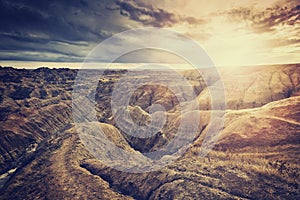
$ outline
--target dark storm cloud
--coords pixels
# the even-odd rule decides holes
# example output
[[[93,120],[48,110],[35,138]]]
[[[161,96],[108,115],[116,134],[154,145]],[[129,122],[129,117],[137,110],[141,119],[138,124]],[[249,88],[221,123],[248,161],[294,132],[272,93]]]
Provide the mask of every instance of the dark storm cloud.
[[[22,0],[8,1],[4,0],[0,2],[0,47],[1,59],[5,59],[5,56],[16,59],[29,59],[21,56],[29,56],[21,51],[31,51],[37,53],[54,53],[58,60],[65,60],[58,57],[80,58],[84,57],[83,51],[89,51],[87,47],[97,43],[117,32],[125,28],[120,25],[108,20],[109,16],[114,11],[108,11],[105,6],[115,3],[107,0],[101,1],[92,1],[76,0],[72,1],[64,0],[49,1],[45,0],[39,1]],[[78,46],[82,46],[84,50],[76,52]],[[9,57],[8,51],[12,52],[15,51],[15,55]],[[41,57],[48,58],[45,54]],[[41,59],[35,55],[34,58]],[[72,53],[72,48],[75,48]]]
[[[239,8],[235,8],[225,13],[233,20],[236,21],[244,21],[250,24],[251,28],[257,33],[270,32],[275,31],[277,26],[283,25],[292,26],[300,24],[300,0],[294,0],[292,1],[287,1],[283,4],[274,6],[261,11],[250,8],[245,8],[241,7]]]
[[[119,7],[121,16],[122,15],[128,17],[133,20],[141,23],[144,25],[148,25],[156,27],[169,27],[175,24],[180,23],[187,23],[193,25],[201,24],[204,23],[204,20],[191,17],[184,16],[169,12],[163,9],[153,7],[153,6],[142,3],[137,3],[136,1],[130,0],[117,0],[116,3]],[[114,6],[113,8],[109,8],[112,9],[116,9]]]
[[[74,20],[75,16],[71,9],[64,9],[68,7],[68,4],[63,5],[64,1],[57,2],[51,1],[1,1],[0,6],[1,11],[0,14],[0,26],[1,32],[8,32],[12,33],[16,37],[21,37],[20,39],[25,39],[21,36],[27,35],[26,34],[30,35],[30,33],[36,35],[35,39],[40,39],[40,35],[46,36],[45,40],[54,38],[60,40],[67,40],[71,41],[84,40],[90,40],[95,39],[95,35],[90,28],[83,24],[74,24]]]
[[[171,12],[142,3],[135,3],[134,1],[88,0],[42,0],[38,1],[28,0],[0,0],[0,59],[5,60],[11,59],[16,60],[59,61],[82,61],[92,48],[100,42],[116,33],[129,29],[146,25],[158,27],[168,27],[178,23],[184,23],[192,25],[202,23],[205,21],[192,17],[182,16]]]

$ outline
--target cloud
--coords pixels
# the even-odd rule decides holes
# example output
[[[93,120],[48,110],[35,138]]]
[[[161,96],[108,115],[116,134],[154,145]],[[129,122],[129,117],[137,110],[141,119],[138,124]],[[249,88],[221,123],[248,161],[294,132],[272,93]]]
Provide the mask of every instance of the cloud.
[[[224,12],[231,20],[238,22],[243,21],[249,25],[250,25],[251,29],[257,33],[271,32],[276,31],[276,27],[281,26],[291,26],[300,25],[300,0],[285,1],[272,7],[267,8],[263,10],[253,9],[255,8],[243,7],[235,8],[228,11]]]
[[[78,60],[84,58],[93,47],[102,41],[116,33],[133,28],[137,28],[146,25],[158,27],[171,27],[173,24],[184,23],[192,25],[200,23],[204,21],[193,17],[183,16],[169,12],[163,9],[141,3],[136,3],[132,1],[126,1],[94,0],[75,0],[71,2],[67,0],[37,1],[23,0],[16,0],[12,1],[6,0],[0,1],[0,52],[5,60],[5,55],[11,58],[20,60],[33,59],[35,60],[42,59],[38,56],[31,56],[34,53],[49,53],[49,55],[41,58],[53,59],[63,57],[68,57],[71,59]],[[9,52],[17,53],[13,56]],[[28,52],[32,52],[29,56]],[[120,15],[128,17],[121,17]]]
[[[293,46],[300,47],[300,36],[299,38],[291,39],[287,38],[283,39],[273,39],[269,41],[269,46],[273,48],[275,48],[285,46],[291,46],[291,45]]]
[[[207,45],[208,50],[212,45],[213,52],[219,51],[224,58],[224,52],[232,52],[225,44],[222,48],[221,43],[233,43],[239,46],[250,39],[265,51],[269,52],[276,47],[276,52],[287,51],[291,48],[295,51],[300,48],[294,44],[299,43],[300,27],[300,0],[272,0],[263,2],[258,0],[248,1],[241,1],[229,0],[222,4],[217,0],[208,2],[203,0],[192,0],[188,3],[178,0],[159,1],[155,0],[94,0],[43,0],[39,1],[25,0],[0,0],[0,59],[5,60],[59,61],[77,62],[82,61],[91,50],[98,44],[116,33],[131,29],[153,26],[171,28]],[[114,43],[106,50],[109,55],[114,54],[119,47]],[[252,49],[251,45],[244,45],[244,49]],[[134,54],[144,59],[144,55]],[[174,45],[180,43],[175,39]]]
[[[65,57],[80,59],[85,56],[89,48],[107,38],[111,36],[115,32],[121,31],[124,26],[119,22],[110,17],[114,13],[105,9],[105,5],[115,4],[107,0],[101,1],[86,1],[82,0],[69,2],[68,0],[38,1],[20,0],[10,1],[4,0],[0,2],[0,52],[4,60],[4,55],[8,55],[6,51],[13,51],[17,54],[12,58],[16,59],[29,59],[21,56],[29,56],[27,54],[22,54],[21,51],[32,52],[47,52],[51,54],[45,58]],[[40,57],[35,56],[30,58],[40,59]],[[9,58],[13,57],[9,54]]]
[[[169,12],[163,9],[154,7],[153,6],[142,3],[137,3],[136,1],[130,0],[126,1],[122,0],[117,0],[115,4],[119,6],[121,16],[122,15],[128,17],[132,20],[142,23],[144,25],[152,26],[157,27],[170,27],[174,25],[174,24],[185,23],[192,25],[204,24],[205,20],[189,16],[183,16],[175,13]],[[112,9],[117,9],[115,8],[109,8]]]

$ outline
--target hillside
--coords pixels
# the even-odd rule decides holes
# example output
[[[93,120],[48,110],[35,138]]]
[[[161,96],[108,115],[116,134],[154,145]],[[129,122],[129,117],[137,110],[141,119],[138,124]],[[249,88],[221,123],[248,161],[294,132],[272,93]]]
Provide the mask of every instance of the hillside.
[[[78,79],[78,70],[41,68],[34,70],[19,70],[12,68],[0,68],[0,175],[1,184],[0,199],[299,199],[300,161],[299,157],[300,137],[300,65],[259,66],[246,68],[219,69],[226,97],[224,115],[224,126],[219,134],[212,137],[207,137],[212,127],[211,117],[217,110],[211,110],[210,94],[209,89],[220,81],[213,76],[206,83],[200,74],[194,71],[185,71],[180,74],[160,71],[134,71],[120,70],[102,71],[88,70]],[[86,92],[86,97],[95,97],[95,105],[71,93],[78,90]],[[212,150],[206,156],[200,156],[202,144],[208,144],[216,142]],[[82,118],[82,114],[89,113],[91,109],[96,110],[96,121],[85,121],[93,115]],[[130,173],[135,170],[140,170],[144,163],[153,162],[143,173]],[[181,135],[177,137],[181,119],[186,123]],[[183,76],[192,87],[193,95],[188,87],[179,80]],[[155,163],[165,162],[169,164],[155,169]],[[133,88],[133,95],[126,94],[127,88]],[[97,83],[96,91],[92,91],[92,83]],[[128,106],[122,104],[128,96]],[[116,104],[111,108],[112,97]],[[176,151],[183,152],[176,158]],[[100,128],[102,136],[96,135]],[[153,135],[144,135],[153,130]],[[124,167],[124,156],[128,156]],[[128,167],[132,170],[119,170]],[[150,83],[142,85],[145,80]],[[134,131],[137,125],[139,131]]]

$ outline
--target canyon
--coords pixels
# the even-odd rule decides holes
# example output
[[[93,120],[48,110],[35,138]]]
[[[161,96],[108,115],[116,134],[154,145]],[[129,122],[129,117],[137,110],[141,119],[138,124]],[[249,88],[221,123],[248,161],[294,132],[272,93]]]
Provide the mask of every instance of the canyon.
[[[104,70],[95,70],[91,69],[79,70],[63,68],[58,69],[40,68],[31,70],[0,67],[0,199],[299,199],[300,169],[299,163],[300,129],[300,64],[292,64],[229,68],[218,68],[218,74],[209,69],[189,70],[181,71],[112,69]],[[95,130],[102,130],[101,137],[97,136]],[[220,120],[219,126],[212,120]],[[127,156],[125,166],[123,154]],[[208,144],[208,152],[204,151]]]

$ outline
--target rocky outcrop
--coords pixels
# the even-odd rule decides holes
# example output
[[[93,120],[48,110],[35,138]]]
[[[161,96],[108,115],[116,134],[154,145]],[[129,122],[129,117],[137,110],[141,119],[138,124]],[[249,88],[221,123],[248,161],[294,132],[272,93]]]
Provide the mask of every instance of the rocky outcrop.
[[[240,109],[260,107],[270,102],[298,95],[300,90],[300,78],[299,80],[300,68],[296,65],[288,65],[286,66],[268,66],[268,68],[258,67],[247,67],[231,69],[229,70],[220,68],[221,79],[224,86],[226,101],[226,109]],[[198,99],[201,109],[211,110],[210,93],[209,88],[206,88],[199,94]]]
[[[18,70],[11,68],[1,68],[0,73],[1,77],[0,82],[0,87],[2,92],[1,96],[2,100],[0,104],[1,133],[0,148],[1,153],[0,158],[0,172],[3,172],[18,165],[18,159],[26,153],[26,150],[30,145],[41,142],[43,139],[56,132],[63,129],[72,121],[72,117],[70,104],[71,90],[68,89],[70,83],[62,83],[62,80],[73,80],[77,71],[63,69],[52,70],[44,68],[32,71],[30,70]],[[11,77],[10,80],[6,77]]]
[[[300,109],[299,104],[300,100],[300,96],[296,96],[281,100],[272,102],[261,107],[252,109],[232,110],[227,111],[225,117],[226,120],[224,129],[219,136],[218,143],[215,148],[224,151],[228,150],[235,151],[247,151],[243,148],[259,148],[263,149],[266,148],[275,149],[281,146],[296,146],[300,144],[300,123],[299,119]]]

